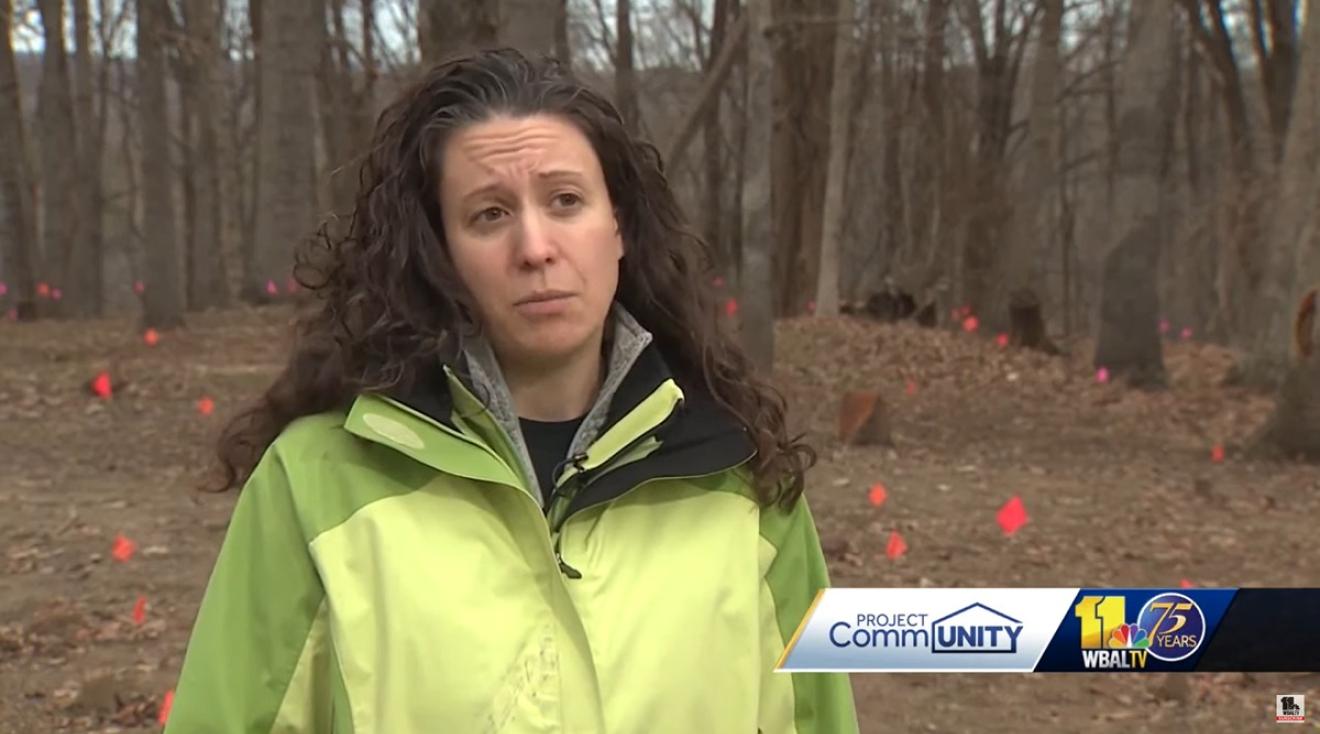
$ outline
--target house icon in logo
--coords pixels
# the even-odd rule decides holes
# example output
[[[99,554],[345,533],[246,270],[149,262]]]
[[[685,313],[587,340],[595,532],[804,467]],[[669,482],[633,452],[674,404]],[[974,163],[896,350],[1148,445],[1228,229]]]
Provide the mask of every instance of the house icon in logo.
[[[933,653],[997,653],[1016,654],[1018,647],[1018,639],[1024,627],[1020,621],[978,602],[971,604],[934,621],[932,625],[931,645]]]

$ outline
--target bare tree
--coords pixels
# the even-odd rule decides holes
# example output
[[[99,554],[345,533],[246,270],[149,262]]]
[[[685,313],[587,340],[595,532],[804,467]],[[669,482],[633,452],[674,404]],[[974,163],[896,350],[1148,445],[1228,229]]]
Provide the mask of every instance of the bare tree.
[[[1048,250],[1044,246],[1054,232],[1052,221],[1054,195],[1058,188],[1056,180],[1059,174],[1056,151],[1058,133],[1057,102],[1061,60],[1059,47],[1064,15],[1063,0],[1042,0],[1044,12],[1033,64],[1027,149],[1018,199],[1014,206],[1010,235],[1002,245],[1001,273],[994,284],[991,312],[1002,317],[1009,314],[1010,301],[1016,300],[1024,307],[1034,302],[1038,318],[1040,300],[1045,294],[1043,267]],[[1026,346],[1041,347],[1038,330],[1029,335],[1014,322],[1013,337],[1020,343],[1037,342]]]
[[[487,47],[496,44],[499,34],[498,4],[487,0],[418,0],[418,33],[423,65],[433,65],[447,56],[475,48]]]
[[[572,55],[568,32],[569,24],[569,0],[558,0],[555,5],[555,20],[554,27],[555,55],[558,61],[567,68],[572,66]]]
[[[850,153],[849,126],[852,91],[852,37],[855,31],[854,0],[840,0],[834,54],[834,69],[830,99],[830,133],[829,156],[822,222],[820,271],[816,291],[816,313],[823,316],[836,316],[839,311],[839,264],[842,248],[840,241],[844,233],[846,212],[844,202],[848,158]]]
[[[11,274],[16,309],[20,319],[29,320],[37,317],[36,284],[36,258],[37,240],[30,174],[27,159],[27,134],[22,108],[22,96],[16,65],[12,38],[13,0],[0,0],[0,133],[7,142],[0,146],[0,203],[5,207],[0,214],[0,225],[5,225],[2,234],[5,271]]]
[[[982,0],[964,0],[955,6],[971,38],[976,68],[976,126],[971,198],[966,219],[963,253],[964,268],[961,280],[967,301],[987,328],[999,330],[1007,324],[1007,309],[996,308],[994,297],[1008,221],[1009,205],[1004,199],[1013,105],[1022,59],[1031,25],[1031,15],[1013,13],[1008,0],[994,0],[988,22],[982,9]]]
[[[183,303],[180,288],[180,272],[175,209],[172,194],[172,168],[169,142],[170,132],[165,84],[165,35],[169,27],[168,6],[158,0],[136,0],[139,125],[141,137],[144,225],[147,276],[144,297],[144,325],[160,329],[182,326]]]
[[[1288,337],[1295,306],[1306,292],[1320,284],[1319,262],[1311,253],[1320,243],[1320,174],[1320,19],[1313,16],[1305,24],[1297,95],[1290,103],[1294,111],[1287,132],[1281,164],[1277,204],[1267,239],[1263,244],[1268,250],[1267,278],[1261,301],[1263,327],[1255,334],[1251,356],[1243,366],[1245,380],[1254,384],[1278,384],[1289,362]]]
[[[41,150],[41,173],[42,242],[45,262],[52,288],[67,289],[72,250],[79,237],[84,214],[78,210],[77,184],[75,176],[77,151],[72,93],[64,29],[65,22],[64,3],[60,0],[40,0],[44,47],[42,58],[42,73],[38,105],[38,117],[44,121],[39,127]],[[61,314],[68,311],[61,303],[53,309]]]
[[[562,0],[487,0],[487,5],[498,6],[499,10],[497,37],[500,44],[515,48],[526,54],[536,57],[564,51],[567,61],[567,4]],[[559,36],[561,23],[563,36],[561,49]]]
[[[254,269],[247,274],[244,297],[253,302],[265,302],[275,299],[291,274],[294,248],[315,226],[315,168],[313,94],[320,49],[317,44],[323,33],[318,27],[325,22],[321,0],[284,0],[263,3],[259,83],[258,163],[255,195],[257,200]]]
[[[103,303],[103,282],[104,278],[102,213],[103,206],[102,170],[103,128],[96,112],[92,53],[90,0],[74,0],[76,54],[75,59],[75,100],[77,127],[78,172],[76,178],[77,210],[79,214],[78,234],[72,244],[68,296],[71,311],[80,316],[95,316],[100,314]]]
[[[814,294],[820,263],[820,239],[829,139],[829,121],[825,106],[820,104],[817,90],[830,88],[832,82],[834,34],[830,24],[815,22],[815,17],[835,17],[838,0],[774,0],[775,76],[771,114],[773,119],[771,155],[772,177],[772,206],[777,242],[774,252],[776,314],[800,314]]]
[[[184,89],[184,104],[190,113],[185,116],[190,122],[187,131],[191,162],[186,172],[194,195],[192,235],[189,239],[189,307],[198,310],[225,306],[228,300],[227,276],[222,244],[224,203],[220,175],[219,135],[216,126],[217,112],[215,101],[221,96],[215,70],[225,58],[219,45],[220,18],[215,0],[187,0],[183,5],[189,82]]]
[[[1158,325],[1158,295],[1155,280],[1162,244],[1166,237],[1166,195],[1162,187],[1166,172],[1164,101],[1170,93],[1172,77],[1169,49],[1174,35],[1174,15],[1171,0],[1154,0],[1133,5],[1119,81],[1122,92],[1119,113],[1120,144],[1115,209],[1111,218],[1119,224],[1117,240],[1104,261],[1099,337],[1094,358],[1095,365],[1127,377],[1130,384],[1139,386],[1160,385],[1165,379]]]
[[[723,143],[723,132],[721,128],[721,95],[715,94],[709,105],[703,120],[704,196],[705,206],[702,210],[702,234],[715,251],[716,269],[727,270],[730,264],[729,244],[720,236],[724,214],[721,194],[724,177],[726,154]],[[726,37],[734,0],[715,0],[705,71],[708,77],[721,58],[721,53],[729,43]],[[730,53],[725,55],[730,70],[737,55]],[[673,166],[673,157],[665,158]],[[742,35],[745,39],[745,29]]]
[[[616,103],[626,126],[632,130],[636,130],[639,122],[639,114],[637,96],[637,84],[634,66],[633,35],[630,0],[616,0],[616,20],[617,38],[615,60],[615,93]]]
[[[746,160],[746,182],[742,189],[742,261],[739,281],[742,305],[741,334],[743,346],[753,363],[770,374],[774,356],[774,316],[772,255],[777,242],[776,223],[771,211],[771,157],[765,154],[765,146],[772,145],[771,115],[775,52],[772,46],[773,13],[771,0],[748,0],[743,10],[748,19],[747,65],[748,93],[745,122],[749,142]]]

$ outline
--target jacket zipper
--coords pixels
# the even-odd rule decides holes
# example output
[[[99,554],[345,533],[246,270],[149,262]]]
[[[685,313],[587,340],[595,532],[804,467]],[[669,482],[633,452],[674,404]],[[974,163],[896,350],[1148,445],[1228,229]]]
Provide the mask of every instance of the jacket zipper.
[[[672,423],[677,417],[682,406],[682,399],[674,405],[668,416],[650,429],[637,436],[603,463],[591,469],[583,468],[582,463],[587,457],[587,453],[583,451],[571,457],[568,461],[577,471],[567,482],[556,485],[547,504],[546,515],[553,533],[558,533],[567,519],[572,502],[592,481],[607,473],[619,463],[620,459],[626,456],[646,440],[653,437]],[[569,504],[561,517],[555,517],[563,503]],[[574,490],[570,493],[566,491],[571,484]]]
[[[669,415],[657,425],[639,435],[599,466],[589,470],[581,466],[587,457],[585,450],[568,459],[577,471],[566,483],[556,485],[547,504],[546,515],[549,528],[554,539],[553,548],[555,558],[561,572],[570,579],[582,579],[581,572],[566,562],[562,555],[562,530],[570,515],[572,501],[592,482],[619,464],[620,460],[645,441],[655,436],[676,419],[682,406],[681,398],[673,407]],[[560,518],[553,517],[564,503],[569,504]],[[570,483],[576,486],[571,494],[565,491]]]

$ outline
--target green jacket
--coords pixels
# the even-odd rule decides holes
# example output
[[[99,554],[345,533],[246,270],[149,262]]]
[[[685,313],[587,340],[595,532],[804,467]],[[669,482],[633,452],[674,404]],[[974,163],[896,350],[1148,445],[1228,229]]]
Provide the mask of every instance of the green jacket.
[[[617,308],[612,357],[601,397],[584,421],[547,510],[543,509],[509,397],[487,346],[468,355],[462,373],[447,368],[407,395],[363,395],[345,413],[311,416],[292,423],[270,447],[240,494],[188,646],[166,734],[241,733],[427,734],[434,733],[845,733],[858,731],[848,676],[772,672],[802,616],[828,579],[815,527],[804,499],[788,512],[757,505],[743,469],[754,449],[744,431],[708,400],[679,389],[646,332]]]

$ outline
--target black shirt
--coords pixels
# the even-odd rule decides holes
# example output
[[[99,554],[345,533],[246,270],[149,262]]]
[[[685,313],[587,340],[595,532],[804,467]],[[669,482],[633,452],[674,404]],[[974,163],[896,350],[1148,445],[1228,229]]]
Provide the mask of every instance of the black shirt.
[[[529,453],[541,492],[543,506],[547,504],[555,482],[555,469],[566,460],[573,440],[585,416],[567,421],[545,422],[519,418],[521,431]]]

